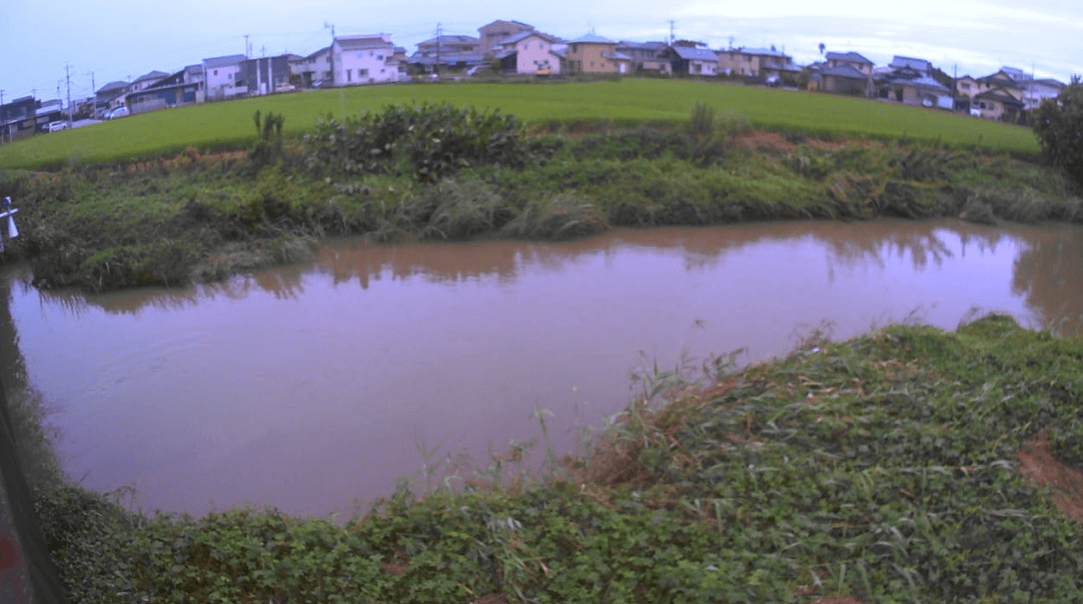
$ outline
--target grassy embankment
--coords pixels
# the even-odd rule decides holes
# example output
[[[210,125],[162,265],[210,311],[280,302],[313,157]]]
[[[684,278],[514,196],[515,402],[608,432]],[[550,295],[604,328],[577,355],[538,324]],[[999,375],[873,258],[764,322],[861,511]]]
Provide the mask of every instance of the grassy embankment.
[[[79,286],[93,290],[216,279],[259,266],[306,258],[318,237],[360,233],[380,242],[402,238],[451,239],[485,236],[545,239],[585,235],[611,226],[700,225],[759,219],[971,216],[974,220],[1083,220],[1083,203],[1060,174],[1007,156],[1036,150],[1033,135],[1025,129],[932,111],[846,98],[690,82],[628,81],[570,85],[469,85],[389,87],[308,93],[164,111],[0,147],[0,165],[51,164],[71,153],[83,161],[54,173],[0,173],[0,195],[12,195],[20,208],[23,236],[13,242],[10,253],[31,259],[39,287]],[[366,127],[385,127],[387,149],[373,156],[372,141],[338,120],[321,134],[313,134],[315,116],[340,102],[344,111],[421,96],[526,113],[525,127],[490,116],[434,112],[416,117],[411,131],[394,111],[372,119]],[[253,127],[253,109],[283,109],[283,142],[273,135],[263,141],[260,153],[208,152],[191,147],[177,155],[102,165],[92,161],[163,153],[176,145],[236,146]],[[897,138],[894,142],[847,138],[848,134]],[[483,137],[470,119],[492,121]],[[308,127],[308,143],[289,133]],[[695,116],[694,100],[707,109]],[[786,132],[754,130],[754,124]]]
[[[404,490],[347,523],[285,517],[273,510],[236,509],[200,518],[132,515],[99,497],[75,490],[57,491],[42,501],[45,526],[69,593],[81,602],[644,602],[808,602],[820,596],[855,596],[869,602],[1075,602],[1083,591],[1083,475],[1055,460],[1050,452],[1078,469],[1083,462],[1083,339],[1069,340],[1021,329],[1009,318],[991,316],[949,333],[926,327],[896,326],[843,343],[810,341],[786,358],[731,374],[721,365],[708,368],[708,380],[694,385],[671,374],[657,375],[584,457],[549,465],[538,479],[500,483],[501,472],[516,472],[514,461],[496,459],[455,494],[441,488],[418,496]]]

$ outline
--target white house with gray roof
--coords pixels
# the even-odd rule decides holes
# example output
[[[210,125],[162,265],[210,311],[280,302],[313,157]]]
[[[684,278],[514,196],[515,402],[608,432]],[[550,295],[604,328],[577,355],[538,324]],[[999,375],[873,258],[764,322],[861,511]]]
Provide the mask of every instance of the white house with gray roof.
[[[203,59],[203,66],[206,98],[208,101],[229,99],[247,93],[247,87],[243,80],[243,73],[246,56],[242,54],[223,56]]]
[[[330,82],[332,77],[331,64],[331,46],[320,49],[305,57],[300,57],[289,62],[291,75],[299,78],[301,86],[307,88],[312,87],[318,82]]]
[[[129,92],[134,92],[144,90],[151,87],[159,81],[171,75],[158,70],[154,70],[132,81]]]
[[[336,37],[331,48],[331,62],[333,69],[333,85],[337,87],[365,84],[396,82],[406,76],[400,71],[402,67],[400,62],[396,57],[395,49],[389,34],[375,34],[373,35],[341,36]]]

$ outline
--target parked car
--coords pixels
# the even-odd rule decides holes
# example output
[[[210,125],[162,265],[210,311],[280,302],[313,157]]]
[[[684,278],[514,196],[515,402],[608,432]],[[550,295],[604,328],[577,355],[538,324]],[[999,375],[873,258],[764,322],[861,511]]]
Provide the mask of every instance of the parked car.
[[[106,114],[104,119],[113,119],[130,116],[130,112],[128,108],[123,106],[114,109]]]
[[[48,128],[49,132],[54,132],[69,128],[69,123],[66,121],[54,121],[49,124]]]

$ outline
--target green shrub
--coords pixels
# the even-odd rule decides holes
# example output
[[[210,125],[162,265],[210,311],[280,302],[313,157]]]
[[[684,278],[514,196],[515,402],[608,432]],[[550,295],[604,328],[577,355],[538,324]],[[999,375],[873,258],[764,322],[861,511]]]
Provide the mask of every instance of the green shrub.
[[[1063,90],[1056,100],[1046,99],[1034,113],[1032,126],[1039,140],[1043,155],[1050,164],[1061,169],[1078,184],[1083,185],[1083,107],[1083,85],[1078,76],[1074,76],[1070,86]]]
[[[387,173],[410,175],[422,182],[435,182],[463,168],[486,164],[521,165],[524,160],[520,140],[521,127],[518,118],[472,107],[458,108],[450,104],[391,105],[379,113],[366,113],[340,121],[330,117],[319,122],[314,132],[305,136],[307,168],[315,175],[359,175],[371,173]]]

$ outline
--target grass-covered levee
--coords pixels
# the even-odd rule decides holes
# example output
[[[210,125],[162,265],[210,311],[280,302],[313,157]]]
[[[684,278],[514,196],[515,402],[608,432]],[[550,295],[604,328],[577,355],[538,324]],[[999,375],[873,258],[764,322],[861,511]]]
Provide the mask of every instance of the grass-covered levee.
[[[988,316],[950,333],[922,326],[893,326],[839,344],[812,338],[786,357],[735,370],[724,361],[706,364],[699,380],[678,369],[645,377],[642,393],[597,436],[585,456],[555,458],[530,475],[520,472],[511,456],[495,458],[491,466],[444,479],[422,493],[403,488],[345,523],[331,518],[290,518],[271,509],[235,509],[202,517],[138,515],[72,486],[51,491],[39,501],[44,526],[70,596],[81,602],[805,602],[826,596],[849,596],[865,602],[1077,602],[1083,590],[1083,413],[1083,341],[1022,329],[1010,317]]]
[[[342,119],[329,117],[299,138],[285,136],[281,114],[254,114],[258,139],[246,150],[187,150],[176,155],[108,164],[77,164],[55,172],[0,171],[0,196],[11,195],[20,209],[22,236],[12,241],[7,255],[30,260],[38,287],[76,286],[95,291],[143,285],[174,285],[219,279],[256,267],[306,259],[322,236],[360,234],[374,241],[465,239],[483,237],[554,239],[584,236],[617,226],[712,225],[752,220],[964,217],[977,222],[1083,221],[1083,203],[1076,188],[1058,171],[992,151],[936,141],[850,139],[828,133],[774,132],[753,129],[747,120],[699,103],[684,122],[646,122],[622,125],[606,120],[522,124],[516,117],[473,107],[425,104],[392,106]]]

